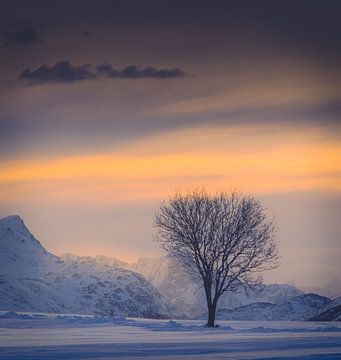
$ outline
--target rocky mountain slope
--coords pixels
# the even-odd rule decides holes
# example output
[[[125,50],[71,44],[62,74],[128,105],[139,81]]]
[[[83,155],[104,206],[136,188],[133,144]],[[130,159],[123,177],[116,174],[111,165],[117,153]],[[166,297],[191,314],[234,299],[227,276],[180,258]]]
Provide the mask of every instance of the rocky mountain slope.
[[[103,314],[158,318],[163,317],[178,317],[183,315],[167,300],[141,275],[124,267],[122,262],[113,262],[107,263],[100,257],[94,261],[90,259],[66,256],[63,260],[46,251],[39,242],[29,231],[19,216],[10,216],[0,220],[0,310],[13,310],[86,314]]]

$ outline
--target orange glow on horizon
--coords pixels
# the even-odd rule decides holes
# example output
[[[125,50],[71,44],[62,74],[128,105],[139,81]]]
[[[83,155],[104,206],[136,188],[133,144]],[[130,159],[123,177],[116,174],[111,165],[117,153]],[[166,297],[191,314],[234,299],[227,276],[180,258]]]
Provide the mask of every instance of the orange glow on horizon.
[[[0,177],[0,185],[3,199],[10,201],[31,196],[42,200],[92,202],[142,201],[163,198],[176,188],[204,186],[210,190],[235,187],[251,193],[263,193],[318,189],[318,190],[341,191],[340,177],[341,173],[341,144],[316,140],[316,134],[299,134],[293,131],[258,134],[248,133],[239,129],[243,136],[239,136],[237,143],[231,135],[231,131],[218,128],[206,130],[200,129],[184,130],[173,134],[146,139],[132,147],[118,150],[111,153],[79,156],[68,156],[40,161],[33,158],[24,159],[3,165]],[[139,150],[149,148],[159,148],[154,154]],[[201,143],[198,151],[193,145],[196,141]],[[189,138],[192,146],[186,146]],[[295,142],[296,137],[300,137],[300,142]],[[175,140],[178,147],[174,147]]]

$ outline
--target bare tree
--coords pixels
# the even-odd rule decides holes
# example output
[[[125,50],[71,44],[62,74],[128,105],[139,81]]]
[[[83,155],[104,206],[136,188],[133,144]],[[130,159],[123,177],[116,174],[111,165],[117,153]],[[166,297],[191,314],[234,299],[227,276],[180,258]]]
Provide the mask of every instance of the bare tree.
[[[275,268],[278,255],[275,242],[275,228],[272,220],[268,220],[264,209],[259,201],[250,196],[243,196],[236,192],[227,193],[223,192],[211,196],[203,190],[185,193],[178,192],[167,201],[163,202],[155,219],[155,225],[157,229],[156,239],[169,256],[185,268],[192,276],[195,281],[203,286],[207,300],[208,316],[207,326],[214,327],[217,304],[221,295],[227,291],[233,291],[240,286],[254,286],[261,282],[260,271]]]

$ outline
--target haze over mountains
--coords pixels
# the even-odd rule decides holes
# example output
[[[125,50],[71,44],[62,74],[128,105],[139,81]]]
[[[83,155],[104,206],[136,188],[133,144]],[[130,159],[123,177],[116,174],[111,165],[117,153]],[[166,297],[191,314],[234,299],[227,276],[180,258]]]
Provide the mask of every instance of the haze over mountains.
[[[68,254],[58,257],[46,251],[40,243],[29,231],[19,216],[9,216],[0,220],[0,310],[109,315],[160,318],[204,318],[206,309],[204,294],[202,289],[192,281],[182,269],[163,257],[150,259],[141,258],[134,265],[114,258],[102,256],[85,257]],[[229,292],[221,299],[217,315],[217,319],[246,320],[305,320],[322,315],[329,320],[340,319],[339,307],[341,303],[341,298],[334,300],[315,294],[307,294],[291,285],[272,284],[253,290],[241,289],[236,292]]]

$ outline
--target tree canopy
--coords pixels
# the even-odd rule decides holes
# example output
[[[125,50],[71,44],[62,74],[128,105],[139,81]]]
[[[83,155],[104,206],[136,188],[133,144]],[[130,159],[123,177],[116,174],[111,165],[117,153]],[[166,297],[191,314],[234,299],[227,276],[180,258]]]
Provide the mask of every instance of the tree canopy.
[[[227,291],[232,291],[241,286],[251,286],[261,283],[260,271],[275,268],[278,255],[275,239],[275,228],[273,220],[269,220],[260,201],[251,196],[244,196],[236,192],[227,193],[222,192],[211,195],[203,190],[184,193],[178,192],[168,200],[163,202],[155,219],[155,224],[157,228],[157,240],[172,260],[174,260],[184,267],[192,276],[196,282],[203,285],[206,297],[208,310],[208,326],[214,326],[217,303],[222,294]]]

